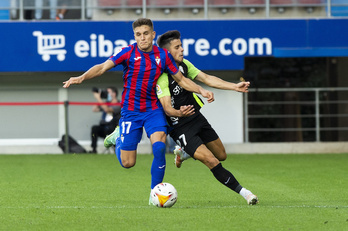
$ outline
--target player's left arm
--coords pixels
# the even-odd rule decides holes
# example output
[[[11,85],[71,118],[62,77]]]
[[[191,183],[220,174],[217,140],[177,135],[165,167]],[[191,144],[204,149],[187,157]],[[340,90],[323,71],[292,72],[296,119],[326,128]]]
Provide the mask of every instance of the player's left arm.
[[[222,79],[212,75],[207,74],[201,71],[200,71],[196,77],[195,80],[199,81],[211,87],[226,90],[233,90],[239,92],[248,92],[248,87],[250,86],[250,82],[244,82],[234,83],[223,80]]]
[[[183,76],[183,75],[179,70],[172,55],[166,51],[167,56],[166,61],[166,63],[167,73],[171,74],[175,81],[183,88],[188,91],[200,94],[210,103],[214,101],[214,95],[212,92],[205,89],[195,83],[191,80]]]
[[[214,95],[212,92],[205,89],[195,83],[191,80],[187,78],[184,77],[180,71],[179,70],[176,74],[172,75],[175,81],[182,87],[186,90],[200,94],[204,97],[208,99],[206,100],[210,103],[214,101]]]

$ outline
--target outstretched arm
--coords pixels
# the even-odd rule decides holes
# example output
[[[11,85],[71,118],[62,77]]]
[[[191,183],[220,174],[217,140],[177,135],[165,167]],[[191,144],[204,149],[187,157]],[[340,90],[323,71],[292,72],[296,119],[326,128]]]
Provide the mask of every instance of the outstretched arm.
[[[232,90],[240,92],[248,92],[248,87],[250,86],[250,82],[240,82],[236,84],[231,82],[225,81],[215,76],[209,75],[201,71],[200,71],[195,79],[211,87],[226,90]]]
[[[108,60],[103,63],[99,64],[98,64],[94,66],[87,71],[81,75],[77,77],[72,77],[68,80],[62,83],[64,84],[63,87],[66,88],[73,84],[80,84],[85,80],[91,79],[101,75],[115,66],[115,64],[110,60]]]
[[[210,103],[214,101],[214,94],[210,91],[206,90],[200,86],[196,84],[191,80],[187,78],[184,77],[180,71],[178,71],[177,74],[173,75],[174,80],[182,87],[186,90],[200,94],[204,97],[208,99],[206,100]]]

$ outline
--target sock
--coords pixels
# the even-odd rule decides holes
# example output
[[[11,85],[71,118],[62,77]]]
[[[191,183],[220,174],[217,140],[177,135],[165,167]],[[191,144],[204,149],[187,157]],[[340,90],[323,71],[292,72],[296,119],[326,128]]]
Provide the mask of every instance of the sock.
[[[242,187],[239,183],[235,178],[232,173],[227,170],[223,167],[221,163],[218,164],[218,165],[211,169],[211,171],[217,180],[223,184],[237,193],[238,193],[241,191]]]
[[[120,143],[121,141],[119,136],[116,140],[115,147],[115,153],[119,162],[121,166],[125,168],[122,163],[121,156],[121,150]]]
[[[240,191],[239,194],[245,198],[246,200],[247,198],[247,196],[251,194],[252,194],[252,192],[248,190],[243,187]]]
[[[192,157],[188,154],[183,150],[182,149],[182,154],[183,152],[181,160],[186,160]]]
[[[152,175],[151,184],[151,189],[153,189],[157,184],[162,183],[164,177],[166,164],[165,154],[165,150],[166,146],[164,142],[157,141],[159,142],[155,142],[152,146],[154,157],[151,168],[151,177]]]

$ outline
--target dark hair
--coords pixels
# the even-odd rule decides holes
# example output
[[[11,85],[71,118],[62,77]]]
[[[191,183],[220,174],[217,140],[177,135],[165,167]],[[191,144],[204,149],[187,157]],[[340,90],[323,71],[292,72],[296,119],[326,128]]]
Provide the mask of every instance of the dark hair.
[[[136,21],[134,21],[132,25],[133,29],[133,30],[138,27],[145,25],[149,26],[153,31],[154,28],[153,23],[151,19],[145,18],[141,18],[137,19]]]
[[[108,87],[109,90],[110,88],[112,92],[116,93],[116,97],[118,95],[118,91],[116,87],[110,86],[112,87]]]
[[[164,48],[170,44],[171,42],[172,41],[176,39],[180,39],[181,35],[179,31],[175,30],[171,30],[173,31],[168,31],[158,37],[157,42],[158,46],[162,48]]]

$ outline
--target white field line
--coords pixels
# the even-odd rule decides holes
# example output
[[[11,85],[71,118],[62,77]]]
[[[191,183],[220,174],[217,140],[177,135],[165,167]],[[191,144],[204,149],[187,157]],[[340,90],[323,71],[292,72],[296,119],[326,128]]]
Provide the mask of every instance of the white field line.
[[[329,208],[344,209],[348,208],[348,205],[342,206],[337,206],[329,205],[331,206],[319,205],[299,205],[291,206],[281,205],[277,206],[277,205],[272,206],[272,205],[268,206],[262,205],[251,206],[246,205],[244,206],[240,205],[221,206],[191,206],[187,205],[189,206],[175,206],[172,208],[193,209],[210,209],[233,208],[249,208],[253,207],[270,208],[321,208]],[[119,206],[115,205],[117,206],[0,206],[0,209],[128,209],[149,208],[153,208],[153,206],[145,205],[147,206],[129,206],[123,205]]]

